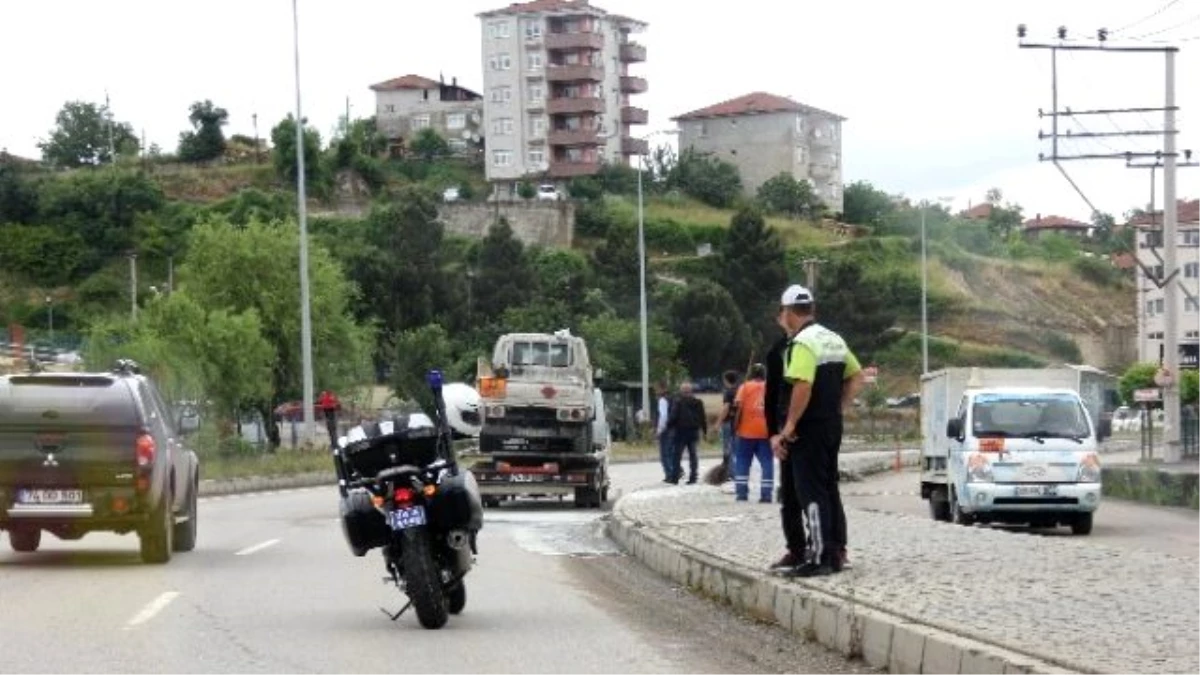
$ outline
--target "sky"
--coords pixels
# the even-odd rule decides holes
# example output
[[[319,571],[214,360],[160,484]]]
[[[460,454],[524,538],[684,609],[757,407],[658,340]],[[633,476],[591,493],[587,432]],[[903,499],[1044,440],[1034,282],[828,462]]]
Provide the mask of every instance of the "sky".
[[[754,91],[768,91],[843,115],[844,179],[869,181],[880,189],[917,198],[951,198],[955,208],[981,202],[991,186],[1022,206],[1027,217],[1053,214],[1087,220],[1091,208],[1052,163],[1037,160],[1050,146],[1037,135],[1051,128],[1037,110],[1052,110],[1050,52],[1017,47],[1016,24],[1027,24],[1029,41],[1051,42],[1059,25],[1068,27],[1068,40],[1089,41],[1102,26],[1110,30],[1109,44],[1174,44],[1182,48],[1176,60],[1179,148],[1200,148],[1200,132],[1188,125],[1200,103],[1200,72],[1200,3],[1196,0],[916,0],[901,3],[884,0],[740,0],[734,4],[686,0],[591,0],[599,8],[647,21],[650,27],[635,39],[648,47],[648,60],[630,71],[649,80],[649,92],[633,99],[650,112],[650,123],[634,133],[673,129],[670,117]],[[55,114],[66,100],[103,101],[107,91],[116,116],[165,149],[175,149],[192,101],[208,98],[231,112],[226,132],[253,135],[255,112],[261,137],[296,106],[291,2],[287,0],[210,0],[201,4],[147,0],[0,0],[0,149],[31,158],[41,156],[36,143],[51,132]],[[374,113],[373,83],[410,73],[450,79],[477,90],[483,80],[479,12],[504,7],[504,0],[298,0],[302,112],[327,138],[349,101],[354,118]],[[1163,54],[1059,53],[1059,109],[1162,108],[1166,83]],[[1119,215],[1150,200],[1150,171],[1125,168],[1124,160],[1063,161],[1067,173],[1098,209]],[[1163,113],[1063,118],[1060,132],[1162,130]],[[1161,150],[1162,137],[1063,140],[1060,155]],[[1179,170],[1178,197],[1200,197],[1200,169]]]

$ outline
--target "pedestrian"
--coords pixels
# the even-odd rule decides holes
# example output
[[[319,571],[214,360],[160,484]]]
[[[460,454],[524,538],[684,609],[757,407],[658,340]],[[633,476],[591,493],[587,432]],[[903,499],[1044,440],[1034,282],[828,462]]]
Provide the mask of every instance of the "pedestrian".
[[[860,364],[841,336],[815,322],[815,303],[812,293],[801,285],[786,288],[781,298],[782,319],[792,337],[785,356],[784,377],[793,385],[783,428],[771,441],[773,451],[778,457],[790,456],[794,485],[804,518],[807,538],[804,563],[788,571],[786,575],[805,577],[826,575],[842,570],[846,536],[838,491],[838,457],[843,431],[843,412],[862,386],[863,376]]]
[[[680,387],[679,394],[670,411],[668,425],[674,431],[674,447],[673,463],[674,473],[672,483],[677,484],[683,475],[682,463],[683,451],[687,450],[689,457],[689,485],[697,483],[699,473],[698,456],[698,444],[702,438],[707,438],[708,429],[706,412],[702,401],[693,395],[693,385],[689,382],[683,382]]]
[[[785,539],[786,551],[769,569],[776,572],[793,569],[804,561],[806,539],[803,527],[803,519],[793,479],[792,458],[786,455],[780,458],[779,485],[779,495],[781,523]],[[766,378],[764,396],[764,410],[769,435],[773,437],[779,433],[787,416],[787,407],[791,394],[791,387],[784,376],[784,356],[791,338],[780,311],[775,318],[783,332],[767,352],[766,363]]]
[[[757,459],[761,469],[760,492],[760,503],[771,503],[774,484],[774,466],[775,460],[770,447],[765,411],[765,367],[761,364],[754,364],[750,370],[748,380],[739,387],[735,395],[736,407],[734,465],[735,499],[739,501],[748,501],[749,489],[749,474],[753,461]]]
[[[655,428],[655,434],[660,454],[660,460],[664,473],[664,483],[678,482],[673,430],[669,425],[671,402],[668,386],[665,381],[661,381],[656,385],[657,397]]]
[[[736,435],[733,422],[737,412],[737,405],[735,399],[738,388],[738,375],[736,371],[728,370],[722,375],[723,387],[723,395],[722,406],[716,421],[722,446],[722,462],[706,471],[703,478],[705,483],[716,486],[720,486],[732,477],[734,462],[733,458],[736,445]]]
[[[328,390],[323,390],[320,394],[318,400],[318,406],[322,411],[325,419],[327,430],[330,436],[331,446],[337,446],[337,414],[341,408],[340,402],[334,393]]]

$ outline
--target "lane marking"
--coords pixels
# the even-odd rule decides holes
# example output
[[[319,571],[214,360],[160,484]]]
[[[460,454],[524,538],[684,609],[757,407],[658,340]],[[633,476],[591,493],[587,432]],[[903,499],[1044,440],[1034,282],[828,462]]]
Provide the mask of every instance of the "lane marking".
[[[129,630],[150,620],[181,594],[175,591],[167,591],[157,597],[145,606],[131,619],[125,625],[124,630]]]
[[[271,539],[243,549],[234,554],[240,556],[250,555],[257,552],[278,544],[281,541],[278,539]]]

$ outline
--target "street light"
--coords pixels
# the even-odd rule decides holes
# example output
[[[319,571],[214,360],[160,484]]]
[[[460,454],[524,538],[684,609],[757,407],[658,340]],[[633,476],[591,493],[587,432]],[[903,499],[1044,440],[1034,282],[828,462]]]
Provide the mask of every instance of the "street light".
[[[649,369],[647,292],[646,287],[646,255],[644,217],[643,179],[644,167],[644,154],[638,152],[638,237],[640,312],[640,335],[642,388],[642,407],[646,419],[650,420]],[[663,135],[678,135],[678,130],[663,130],[649,134],[641,139],[647,141],[654,136]]]
[[[921,228],[920,232],[921,246],[921,321],[922,343],[922,375],[928,374],[929,370],[928,339],[929,335],[928,324],[927,298],[928,280],[927,242],[926,231],[926,217],[929,204],[928,200],[923,200],[921,206]],[[949,203],[954,199],[950,197],[936,197],[935,201],[944,205]]]
[[[52,298],[50,296],[46,296],[45,300],[48,311],[48,319],[49,339],[51,348],[54,349],[54,331]]]
[[[301,108],[300,75],[300,63],[297,0],[292,0],[293,16],[296,111],[296,143],[300,270],[301,313],[304,431],[305,438],[309,440],[313,436],[314,418],[314,394],[312,352],[312,332],[311,325],[306,207],[304,140],[304,121]]]

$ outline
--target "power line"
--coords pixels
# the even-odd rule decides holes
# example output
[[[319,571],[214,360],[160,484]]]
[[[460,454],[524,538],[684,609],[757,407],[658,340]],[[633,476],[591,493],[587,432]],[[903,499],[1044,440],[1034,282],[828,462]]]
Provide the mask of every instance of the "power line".
[[[1154,12],[1140,19],[1126,25],[1111,32],[1114,34],[1120,33],[1156,17],[1160,15],[1168,9],[1179,2],[1179,0],[1170,0]]]
[[[1133,41],[1140,40],[1167,32],[1173,31],[1196,22],[1196,21],[1200,20],[1200,15],[1196,15],[1185,21],[1184,22],[1155,31],[1137,36],[1123,39],[1125,39]]]

